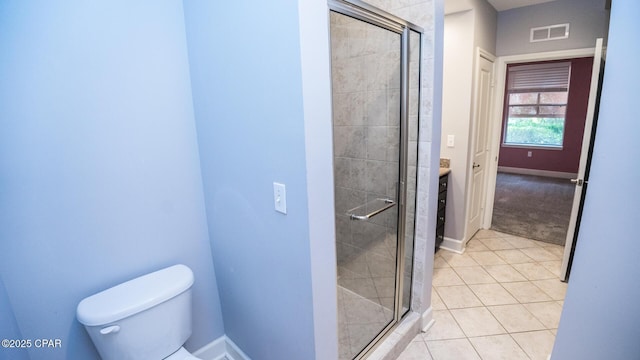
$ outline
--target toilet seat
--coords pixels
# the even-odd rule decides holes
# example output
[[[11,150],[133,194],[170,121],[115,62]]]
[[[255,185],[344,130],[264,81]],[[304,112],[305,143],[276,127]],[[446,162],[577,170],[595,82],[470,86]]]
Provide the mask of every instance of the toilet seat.
[[[180,349],[172,354],[168,357],[163,360],[202,360],[194,356],[183,347],[180,348]]]

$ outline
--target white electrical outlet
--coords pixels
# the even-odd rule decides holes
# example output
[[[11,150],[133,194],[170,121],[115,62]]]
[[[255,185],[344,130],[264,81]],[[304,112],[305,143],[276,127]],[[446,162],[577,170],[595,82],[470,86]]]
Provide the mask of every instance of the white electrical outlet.
[[[281,213],[285,214],[287,213],[286,202],[286,189],[285,185],[280,183],[275,182],[273,183],[274,193],[274,200],[275,210]]]
[[[532,151],[528,151],[527,155],[528,157],[532,157]]]

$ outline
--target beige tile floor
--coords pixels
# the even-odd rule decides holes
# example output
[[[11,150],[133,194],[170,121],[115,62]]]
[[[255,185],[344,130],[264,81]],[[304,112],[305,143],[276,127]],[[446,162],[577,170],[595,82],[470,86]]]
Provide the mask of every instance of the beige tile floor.
[[[512,360],[525,359],[546,360],[552,349],[560,317],[567,284],[560,281],[559,277],[563,247],[488,230],[481,230],[467,245],[466,251],[462,255],[442,250],[435,255],[432,300],[435,323],[427,332],[418,334],[400,356],[398,360],[462,360],[466,359],[485,360],[503,359]]]

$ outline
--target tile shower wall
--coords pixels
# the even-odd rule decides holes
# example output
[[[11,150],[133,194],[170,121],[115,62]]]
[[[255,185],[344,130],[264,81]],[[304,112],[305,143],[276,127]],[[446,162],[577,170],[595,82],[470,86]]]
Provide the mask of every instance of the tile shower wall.
[[[393,279],[395,272],[395,245],[397,210],[396,206],[367,221],[351,221],[347,214],[348,210],[380,198],[396,199],[399,167],[400,61],[400,36],[342,15],[332,13],[332,66],[334,110],[334,151],[337,247],[339,271],[340,285],[357,293],[362,293],[357,281],[351,282],[345,279],[368,275],[371,271],[380,277]],[[387,308],[393,308],[393,284],[391,290],[377,295]],[[373,253],[361,256],[373,248]]]
[[[412,286],[411,307],[414,311],[422,313],[428,309],[431,301],[430,296],[433,256],[432,246],[434,241],[435,227],[435,216],[430,216],[429,208],[434,208],[437,195],[436,178],[431,177],[432,169],[437,168],[439,155],[440,106],[436,96],[441,96],[433,91],[436,79],[442,75],[435,71],[436,60],[434,56],[437,44],[435,31],[436,7],[434,0],[365,0],[370,4],[422,27],[424,31],[422,39],[420,81],[420,119],[418,128],[419,136],[417,142],[418,165],[416,169],[417,173],[417,199],[415,213],[415,235],[414,264]],[[410,146],[410,153],[414,147]]]
[[[411,286],[413,270],[413,263],[415,240],[415,222],[417,187],[417,179],[419,127],[420,65],[420,43],[421,37],[419,33],[414,31],[410,31],[409,40],[409,80],[408,137],[407,175],[406,182],[407,188],[404,249],[404,276],[403,299],[403,312],[410,308],[411,294]]]

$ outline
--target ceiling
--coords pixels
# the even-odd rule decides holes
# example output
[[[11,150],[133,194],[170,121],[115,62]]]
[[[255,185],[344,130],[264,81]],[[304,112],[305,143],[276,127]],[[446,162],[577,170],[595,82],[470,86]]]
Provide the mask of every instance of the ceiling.
[[[533,5],[552,1],[556,0],[487,0],[497,11],[502,11],[510,9]],[[457,12],[469,10],[473,8],[472,0],[445,0],[445,14],[449,14]]]
[[[487,0],[497,11],[502,11],[514,8],[522,7],[527,6],[553,1],[555,0]]]

